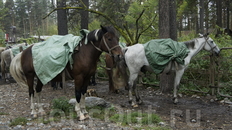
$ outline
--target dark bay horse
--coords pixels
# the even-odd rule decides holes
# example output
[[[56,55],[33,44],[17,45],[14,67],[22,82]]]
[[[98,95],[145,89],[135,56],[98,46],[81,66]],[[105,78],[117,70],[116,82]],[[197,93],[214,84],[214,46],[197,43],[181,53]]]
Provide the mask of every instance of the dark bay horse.
[[[91,76],[95,73],[97,66],[97,62],[99,58],[103,51],[107,53],[113,57],[115,61],[119,61],[122,57],[122,53],[121,49],[119,45],[119,37],[117,34],[115,29],[111,26],[103,27],[102,25],[101,28],[90,32],[87,36],[87,44],[85,44],[85,38],[83,38],[78,46],[78,50],[72,54],[73,64],[68,63],[65,68],[73,79],[74,78],[76,103],[75,110],[80,121],[89,118],[88,114],[85,108],[85,98],[87,89]],[[20,84],[25,86],[25,85],[29,87],[29,95],[31,98],[31,106],[32,112],[31,114],[36,118],[37,114],[35,111],[33,102],[34,92],[33,85],[34,77],[37,77],[34,66],[33,67],[32,48],[34,46],[31,46],[18,55],[13,59],[10,67],[10,71],[15,80]],[[42,106],[40,103],[40,96],[42,89],[43,84],[39,78],[35,89],[38,97],[39,114],[44,114]],[[59,74],[51,81],[57,81],[61,79]],[[46,53],[45,51],[41,53]]]

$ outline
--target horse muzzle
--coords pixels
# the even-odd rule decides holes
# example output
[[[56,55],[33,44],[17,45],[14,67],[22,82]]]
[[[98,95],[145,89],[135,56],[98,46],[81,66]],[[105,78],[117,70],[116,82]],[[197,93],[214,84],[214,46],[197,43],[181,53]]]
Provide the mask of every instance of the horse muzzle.
[[[113,55],[112,57],[114,60],[114,62],[119,62],[124,59],[124,56],[122,55]]]

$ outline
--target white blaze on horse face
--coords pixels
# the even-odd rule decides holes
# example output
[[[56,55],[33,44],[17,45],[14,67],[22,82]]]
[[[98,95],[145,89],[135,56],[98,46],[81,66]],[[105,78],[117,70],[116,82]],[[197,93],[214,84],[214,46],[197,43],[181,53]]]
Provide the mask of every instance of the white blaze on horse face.
[[[98,35],[97,34],[99,30],[98,28],[96,31],[95,29],[95,38],[97,42],[98,40]]]

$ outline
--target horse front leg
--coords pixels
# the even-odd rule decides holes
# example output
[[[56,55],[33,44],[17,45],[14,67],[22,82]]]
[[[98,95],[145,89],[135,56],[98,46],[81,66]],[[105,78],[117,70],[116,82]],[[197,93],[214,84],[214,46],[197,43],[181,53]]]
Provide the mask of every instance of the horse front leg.
[[[78,75],[75,79],[75,91],[76,101],[75,110],[77,114],[77,117],[79,117],[79,120],[85,120],[85,119],[90,117],[86,116],[85,117],[85,113],[87,116],[87,111],[85,109],[85,94],[87,90],[87,87],[83,87],[83,77],[79,76],[78,78]]]
[[[177,94],[177,87],[179,86],[181,78],[182,78],[184,71],[184,69],[179,69],[181,70],[177,70],[175,74],[174,88],[173,93],[173,97],[174,95],[173,101],[175,104],[178,103]]]
[[[36,87],[36,94],[38,105],[38,109],[39,107],[38,113],[42,116],[46,114],[43,108],[43,105],[41,101],[41,93],[43,85],[41,81],[38,79]]]

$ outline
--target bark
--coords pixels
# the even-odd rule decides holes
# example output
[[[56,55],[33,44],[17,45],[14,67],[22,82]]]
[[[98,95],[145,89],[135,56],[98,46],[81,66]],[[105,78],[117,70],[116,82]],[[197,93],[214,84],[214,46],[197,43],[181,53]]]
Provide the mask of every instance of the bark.
[[[64,35],[68,34],[67,19],[66,9],[62,9],[62,7],[66,7],[66,0],[57,0],[57,8],[61,8],[57,10],[57,15],[58,31],[58,35]]]

